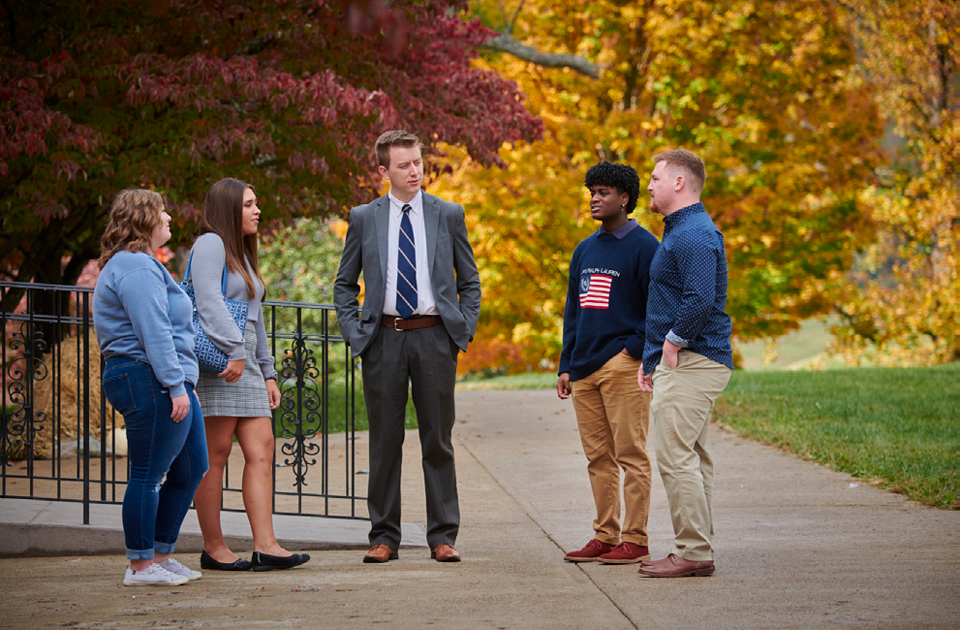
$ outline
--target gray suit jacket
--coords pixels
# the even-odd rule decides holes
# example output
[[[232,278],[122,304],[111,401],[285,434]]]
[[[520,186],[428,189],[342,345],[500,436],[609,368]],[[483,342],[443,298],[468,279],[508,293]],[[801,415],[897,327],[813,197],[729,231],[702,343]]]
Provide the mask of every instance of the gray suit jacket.
[[[334,303],[342,335],[349,340],[354,357],[360,355],[378,333],[382,314],[387,270],[388,224],[389,198],[385,195],[370,203],[353,208],[349,215],[349,226],[334,288]],[[458,347],[465,351],[475,332],[480,311],[481,291],[479,275],[467,234],[462,206],[422,192],[427,252],[431,283],[440,316],[447,331]],[[365,286],[365,296],[361,319],[358,298],[360,288],[358,282],[362,270]]]

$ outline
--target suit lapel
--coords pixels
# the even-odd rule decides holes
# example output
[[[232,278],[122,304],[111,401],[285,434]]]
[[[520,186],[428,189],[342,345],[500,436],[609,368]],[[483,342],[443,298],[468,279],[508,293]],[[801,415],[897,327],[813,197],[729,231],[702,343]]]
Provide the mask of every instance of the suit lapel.
[[[383,194],[375,203],[377,204],[374,212],[378,247],[378,254],[380,258],[381,275],[385,283],[387,278],[389,219],[389,210],[390,206],[388,196]]]
[[[438,205],[438,198],[423,192],[423,207],[425,231],[427,243],[427,269],[432,271],[436,252],[439,227],[440,213]]]

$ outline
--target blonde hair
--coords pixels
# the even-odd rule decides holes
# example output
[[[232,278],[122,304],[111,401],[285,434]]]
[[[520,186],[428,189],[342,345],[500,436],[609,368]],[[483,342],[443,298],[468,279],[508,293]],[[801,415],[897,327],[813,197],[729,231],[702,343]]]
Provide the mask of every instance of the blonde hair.
[[[654,163],[664,162],[671,166],[675,166],[685,171],[692,181],[692,190],[695,194],[703,190],[706,178],[706,173],[704,163],[698,156],[691,152],[683,149],[676,149],[655,155],[653,159]]]
[[[101,240],[102,252],[97,265],[102,269],[113,255],[121,251],[140,252],[152,254],[152,239],[153,231],[160,221],[163,207],[163,200],[160,194],[146,189],[127,189],[118,193],[111,208],[106,228]]]

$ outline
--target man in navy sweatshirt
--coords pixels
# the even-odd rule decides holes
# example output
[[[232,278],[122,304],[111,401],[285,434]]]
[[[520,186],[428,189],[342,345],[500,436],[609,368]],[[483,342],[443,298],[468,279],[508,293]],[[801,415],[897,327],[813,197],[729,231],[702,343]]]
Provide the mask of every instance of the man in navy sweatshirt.
[[[571,260],[557,392],[561,400],[572,396],[597,512],[593,525],[595,536],[586,546],[565,556],[565,560],[575,562],[599,561],[610,564],[636,563],[649,558],[647,528],[651,486],[651,463],[645,446],[649,422],[650,394],[641,392],[636,377],[645,341],[645,319],[650,266],[659,244],[656,238],[628,215],[635,209],[639,193],[639,178],[633,167],[602,162],[589,169],[584,183],[590,192],[591,215],[602,227],[578,245]],[[620,467],[624,470],[624,523],[620,525]]]

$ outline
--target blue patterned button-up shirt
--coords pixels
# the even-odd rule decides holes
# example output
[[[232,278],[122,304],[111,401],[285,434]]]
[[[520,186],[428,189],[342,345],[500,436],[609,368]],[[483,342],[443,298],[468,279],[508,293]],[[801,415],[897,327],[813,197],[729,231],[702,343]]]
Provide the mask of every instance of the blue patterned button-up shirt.
[[[727,287],[727,270],[723,235],[713,223],[700,202],[677,211],[664,218],[665,228],[662,242],[651,264],[643,366],[644,374],[651,374],[661,359],[663,342],[667,339],[684,349],[700,354],[732,369],[731,320],[724,311]]]

